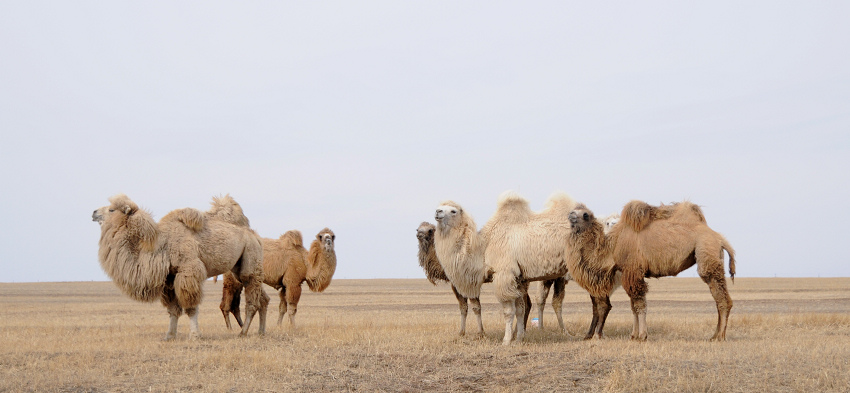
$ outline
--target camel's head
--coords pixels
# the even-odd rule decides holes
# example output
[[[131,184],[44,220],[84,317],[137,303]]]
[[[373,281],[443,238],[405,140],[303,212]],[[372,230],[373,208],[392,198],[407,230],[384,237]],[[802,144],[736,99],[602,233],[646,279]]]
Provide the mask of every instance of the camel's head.
[[[569,217],[571,228],[574,233],[580,233],[592,227],[596,223],[596,219],[592,211],[591,211],[583,204],[578,204],[574,210],[570,212]]]
[[[316,236],[317,239],[320,243],[322,247],[325,252],[333,252],[334,248],[335,234],[329,228],[325,228],[319,232]]]
[[[463,214],[463,210],[458,204],[451,201],[446,201],[436,208],[435,219],[440,227],[443,229],[456,226],[461,221]]]
[[[92,216],[92,220],[102,225],[104,221],[110,220],[120,216],[123,217],[129,216],[138,211],[138,206],[125,195],[123,194],[118,194],[109,198],[110,205],[94,210]]]
[[[136,244],[144,250],[151,250],[157,240],[158,234],[157,224],[147,211],[139,209],[139,207],[124,194],[119,194],[109,198],[110,205],[102,207],[94,211],[92,215],[92,220],[99,223],[101,227],[102,234],[113,231],[117,231],[123,234],[131,243]]]
[[[433,224],[426,222],[422,222],[417,230],[417,238],[421,244],[426,244],[433,243],[434,233],[436,228]]]
[[[609,233],[614,226],[615,225],[619,222],[620,216],[619,214],[611,214],[602,220],[603,227],[605,234]]]

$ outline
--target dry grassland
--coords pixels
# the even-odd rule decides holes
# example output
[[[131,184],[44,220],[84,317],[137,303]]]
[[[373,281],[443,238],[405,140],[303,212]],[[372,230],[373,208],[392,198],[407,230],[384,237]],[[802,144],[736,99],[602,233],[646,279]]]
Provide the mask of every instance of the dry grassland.
[[[297,317],[298,331],[276,328],[278,296],[270,291],[269,334],[244,338],[226,329],[218,307],[221,285],[208,280],[200,317],[202,340],[188,341],[188,318],[180,319],[178,340],[162,342],[169,321],[162,305],[133,302],[120,294],[110,282],[0,284],[0,391],[108,392],[113,391],[384,391],[403,392],[458,391],[517,392],[521,391],[706,392],[850,392],[850,279],[738,279],[730,288],[735,303],[725,343],[708,343],[716,321],[715,306],[706,286],[698,278],[651,279],[648,306],[649,342],[637,343],[628,340],[632,320],[626,295],[620,289],[612,299],[613,307],[602,341],[580,341],[590,320],[590,297],[574,283],[569,284],[564,310],[569,335],[558,333],[551,309],[547,309],[543,331],[532,329],[523,344],[502,347],[502,316],[488,285],[482,296],[486,338],[456,338],[459,311],[448,286],[433,287],[425,280],[335,280],[324,294],[304,293]]]

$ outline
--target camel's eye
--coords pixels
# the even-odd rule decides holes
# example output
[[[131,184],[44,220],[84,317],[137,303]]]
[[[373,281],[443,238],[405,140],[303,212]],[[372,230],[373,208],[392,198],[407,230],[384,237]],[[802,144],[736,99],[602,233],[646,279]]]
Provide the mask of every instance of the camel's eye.
[[[114,212],[114,209],[110,209],[107,211],[111,212]]]
[[[452,210],[451,213],[453,214],[457,214],[457,211],[456,210]]]
[[[586,220],[590,219],[589,218],[589,215],[586,213],[583,214],[583,219]]]

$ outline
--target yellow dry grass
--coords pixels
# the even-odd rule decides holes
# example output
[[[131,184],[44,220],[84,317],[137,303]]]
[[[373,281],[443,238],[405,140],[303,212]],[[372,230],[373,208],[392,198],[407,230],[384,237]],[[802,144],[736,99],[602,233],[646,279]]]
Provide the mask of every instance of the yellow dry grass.
[[[568,285],[564,310],[569,335],[557,333],[551,309],[546,310],[544,330],[531,329],[524,344],[502,347],[502,317],[488,284],[482,296],[486,338],[456,338],[458,315],[455,299],[447,285],[433,287],[425,280],[335,280],[324,294],[304,292],[296,319],[298,330],[276,328],[278,296],[270,290],[269,334],[258,338],[255,324],[251,337],[239,339],[236,331],[227,331],[218,308],[222,283],[207,282],[200,316],[201,340],[188,341],[188,318],[180,319],[178,340],[162,342],[169,318],[161,305],[136,303],[120,295],[111,282],[0,284],[0,391],[108,392],[113,391],[483,391],[744,392],[763,391],[780,392],[850,392],[850,279],[739,279],[729,288],[735,302],[725,343],[708,343],[716,321],[715,306],[706,286],[696,278],[651,279],[648,300],[649,342],[637,343],[628,340],[632,319],[625,294],[620,289],[612,299],[613,307],[602,341],[580,341],[590,321],[590,304],[587,294],[573,283]]]

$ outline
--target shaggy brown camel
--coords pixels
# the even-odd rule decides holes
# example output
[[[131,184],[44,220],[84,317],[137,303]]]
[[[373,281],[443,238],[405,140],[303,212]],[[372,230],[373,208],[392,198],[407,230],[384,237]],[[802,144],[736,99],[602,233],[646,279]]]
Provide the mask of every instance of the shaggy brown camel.
[[[241,208],[229,195],[213,199],[212,208],[206,213],[190,208],[174,210],[156,223],[147,211],[142,210],[124,194],[109,197],[110,204],[94,211],[91,219],[101,224],[101,236],[99,244],[99,260],[102,268],[124,294],[137,301],[152,302],[159,298],[170,314],[170,323],[165,339],[170,340],[176,337],[177,320],[184,311],[190,318],[190,338],[200,338],[197,313],[202,297],[202,283],[209,277],[231,271],[247,288],[247,308],[246,323],[239,335],[247,335],[253,316],[259,312],[259,333],[264,334],[268,297],[261,288],[262,266],[262,248],[259,236],[251,230]]]
[[[277,239],[263,239],[263,282],[279,291],[280,300],[278,326],[280,326],[284,316],[287,315],[291,326],[295,326],[295,316],[301,293],[301,284],[306,281],[312,292],[322,292],[329,286],[336,266],[336,258],[334,248],[335,235],[330,229],[326,228],[318,233],[309,252],[303,247],[303,240],[301,232],[296,230],[287,231]],[[238,324],[242,326],[239,307],[242,286],[231,274],[225,274],[222,299],[220,306],[228,329],[231,328],[229,314],[233,314]]]
[[[589,253],[598,255],[599,259],[612,257],[616,270],[622,272],[622,285],[630,298],[634,319],[632,339],[643,341],[647,339],[646,316],[646,294],[648,290],[645,277],[674,276],[696,264],[698,268],[698,274],[709,287],[718,311],[718,323],[711,341],[724,341],[729,313],[732,307],[732,301],[727,291],[723,261],[724,249],[729,256],[729,268],[730,276],[734,282],[735,266],[734,250],[722,235],[708,227],[702,211],[697,205],[686,201],[669,205],[652,206],[640,201],[632,201],[624,206],[619,224],[615,225],[607,237],[593,239],[582,244]],[[592,212],[577,210],[570,217],[577,223],[593,218]],[[604,324],[604,317],[599,323]]]
[[[538,213],[531,212],[526,200],[509,191],[500,195],[497,211],[482,229],[480,234],[476,233],[474,221],[456,203],[448,201],[439,206],[435,214],[438,225],[435,239],[438,259],[452,282],[463,295],[480,293],[480,286],[486,276],[492,274],[496,295],[503,307],[505,323],[504,345],[509,345],[515,336],[517,341],[521,341],[525,332],[525,322],[530,311],[530,301],[528,297],[528,282],[555,279],[567,274],[564,245],[569,234],[568,214],[574,206],[572,199],[564,193],[558,193],[549,198],[546,209]],[[518,321],[514,327],[514,317]]]
[[[585,339],[602,338],[604,324],[611,307],[610,296],[615,289],[620,286],[620,275],[617,271],[612,257],[608,249],[598,246],[606,241],[606,233],[604,221],[595,219],[592,213],[582,204],[578,204],[569,217],[571,225],[571,233],[567,243],[568,254],[567,263],[570,271],[575,281],[590,294],[592,306],[592,321]]]

